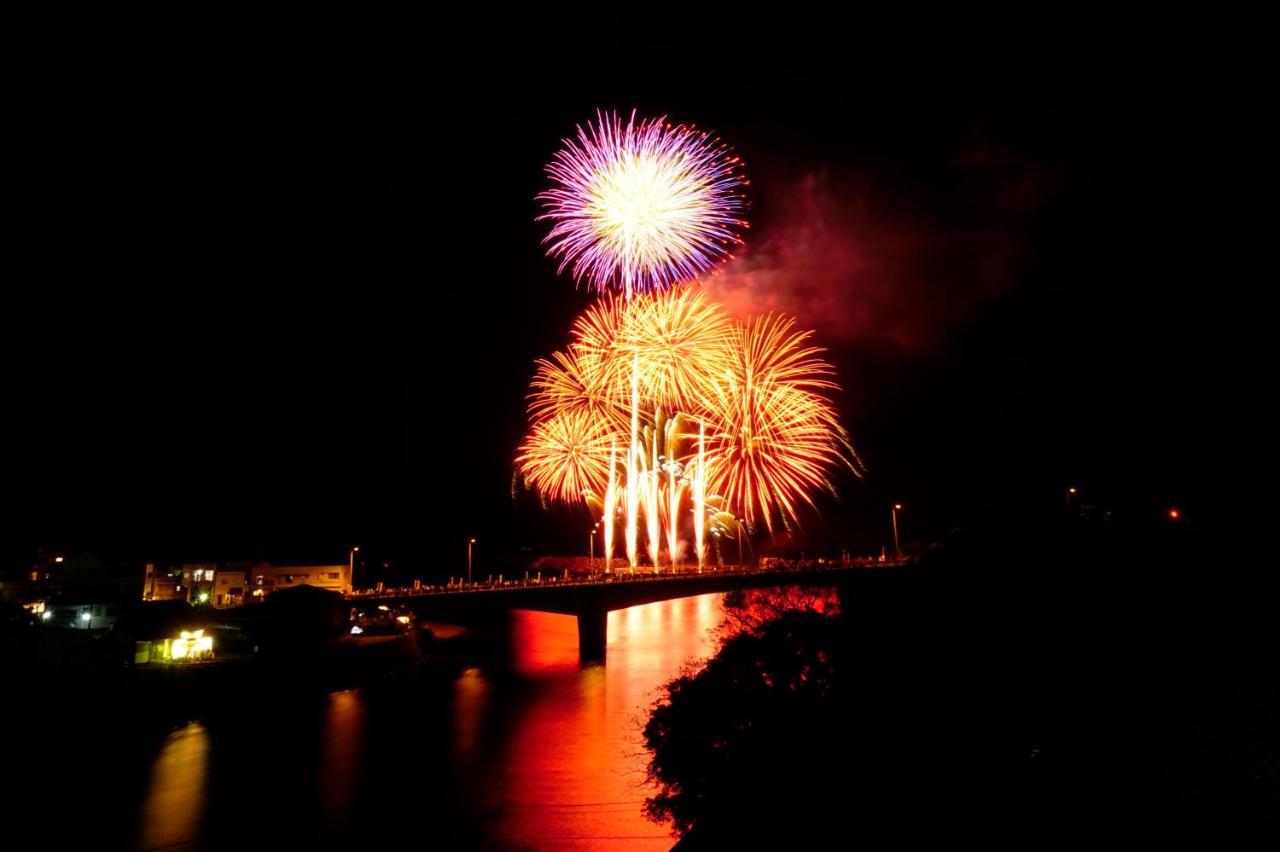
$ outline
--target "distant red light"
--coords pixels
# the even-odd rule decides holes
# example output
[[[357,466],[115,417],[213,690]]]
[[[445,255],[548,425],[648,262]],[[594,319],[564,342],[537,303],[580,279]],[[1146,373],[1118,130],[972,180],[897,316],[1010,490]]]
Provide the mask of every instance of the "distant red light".
[[[1170,508],[1168,511],[1168,518],[1173,521],[1179,520],[1181,516],[1180,510],[1176,508]]]

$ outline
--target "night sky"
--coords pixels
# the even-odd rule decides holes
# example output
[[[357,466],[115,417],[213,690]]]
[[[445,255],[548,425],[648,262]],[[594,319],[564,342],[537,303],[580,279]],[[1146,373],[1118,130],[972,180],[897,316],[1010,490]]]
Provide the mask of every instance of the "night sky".
[[[470,534],[483,555],[585,551],[586,516],[541,509],[530,495],[513,495],[512,454],[525,430],[524,399],[534,360],[563,345],[571,319],[591,300],[543,256],[535,197],[557,143],[599,107],[659,114],[714,130],[741,153],[753,183],[746,248],[709,286],[734,310],[786,309],[815,330],[838,368],[845,421],[869,474],[836,478],[839,493],[785,550],[872,552],[887,540],[888,503],[903,501],[905,537],[930,541],[1003,504],[1056,500],[1069,483],[1133,518],[1176,504],[1202,515],[1210,468],[1212,320],[1201,300],[1222,267],[1212,243],[1224,156],[1222,102],[1213,80],[1170,48],[1112,39],[889,45],[877,33],[807,24],[685,39],[630,32],[618,16],[590,40],[551,21],[479,39],[468,51],[439,31],[391,68],[336,52],[205,52],[197,62],[179,45],[156,53],[122,52],[59,67],[23,95],[18,168],[27,210],[17,237],[31,261],[11,283],[3,334],[10,384],[5,560],[23,559],[38,547],[130,559],[345,559],[348,545],[425,574],[461,571]]]

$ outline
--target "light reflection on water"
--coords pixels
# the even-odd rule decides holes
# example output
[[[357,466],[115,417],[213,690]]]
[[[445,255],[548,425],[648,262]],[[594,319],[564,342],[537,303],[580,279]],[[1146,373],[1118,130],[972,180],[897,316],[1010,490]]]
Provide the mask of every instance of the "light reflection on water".
[[[643,818],[643,800],[655,791],[644,782],[647,756],[639,733],[659,687],[680,673],[685,664],[707,656],[715,650],[711,631],[723,620],[722,597],[717,595],[667,601],[609,613],[607,664],[580,669],[577,662],[576,623],[571,617],[529,612],[515,614],[515,670],[543,681],[543,689],[518,712],[505,759],[492,779],[491,798],[506,813],[501,833],[508,841],[538,849],[564,848],[665,849],[673,843],[667,829]]]
[[[353,802],[353,794],[359,783],[359,770],[363,741],[361,734],[365,713],[364,707],[356,690],[344,690],[330,694],[328,707],[325,713],[321,743],[323,773],[319,776],[319,801],[323,810],[332,820],[345,822],[350,818]]]
[[[657,850],[672,846],[668,829],[644,819],[643,800],[654,791],[644,783],[647,758],[639,732],[660,686],[715,649],[711,632],[723,619],[722,595],[705,596],[650,604],[608,614],[607,665],[579,666],[574,618],[533,612],[514,612],[507,660],[429,674],[410,673],[384,684],[332,693],[319,703],[256,707],[190,724],[169,736],[152,765],[140,835],[143,848],[183,849],[260,842],[270,849],[295,840],[313,848],[365,848],[381,838],[418,835],[420,847],[467,848]]]
[[[165,740],[153,764],[150,782],[143,808],[142,829],[139,844],[142,849],[195,849],[206,799],[205,794],[208,764],[209,736],[203,725],[193,722],[171,733]]]

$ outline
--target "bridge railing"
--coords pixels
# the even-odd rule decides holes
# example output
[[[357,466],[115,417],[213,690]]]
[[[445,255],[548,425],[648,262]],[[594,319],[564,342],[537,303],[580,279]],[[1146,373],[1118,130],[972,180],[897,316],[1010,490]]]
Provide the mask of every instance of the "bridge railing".
[[[417,598],[431,596],[481,593],[513,589],[559,588],[612,584],[705,579],[710,577],[727,576],[782,574],[800,572],[808,573],[863,568],[897,567],[910,563],[909,559],[856,559],[840,561],[802,560],[767,560],[760,567],[744,566],[706,567],[702,570],[692,569],[625,571],[556,577],[527,577],[507,580],[499,576],[498,580],[422,585],[415,587],[400,587],[354,590],[345,596],[350,599],[376,598]]]

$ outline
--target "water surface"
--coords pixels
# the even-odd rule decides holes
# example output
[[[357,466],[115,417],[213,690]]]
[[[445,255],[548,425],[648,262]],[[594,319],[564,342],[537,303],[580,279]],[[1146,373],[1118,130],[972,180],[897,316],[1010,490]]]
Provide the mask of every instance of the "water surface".
[[[135,803],[127,787],[114,791],[118,807],[136,814],[137,846],[146,849],[358,848],[407,839],[402,848],[562,849],[660,850],[673,844],[668,828],[643,817],[646,761],[639,731],[660,686],[715,649],[711,632],[723,619],[722,596],[709,595],[650,604],[610,613],[607,666],[579,667],[575,623],[571,617],[529,612],[514,613],[509,652],[386,678],[354,689],[282,698],[275,695],[208,712],[143,748]]]

